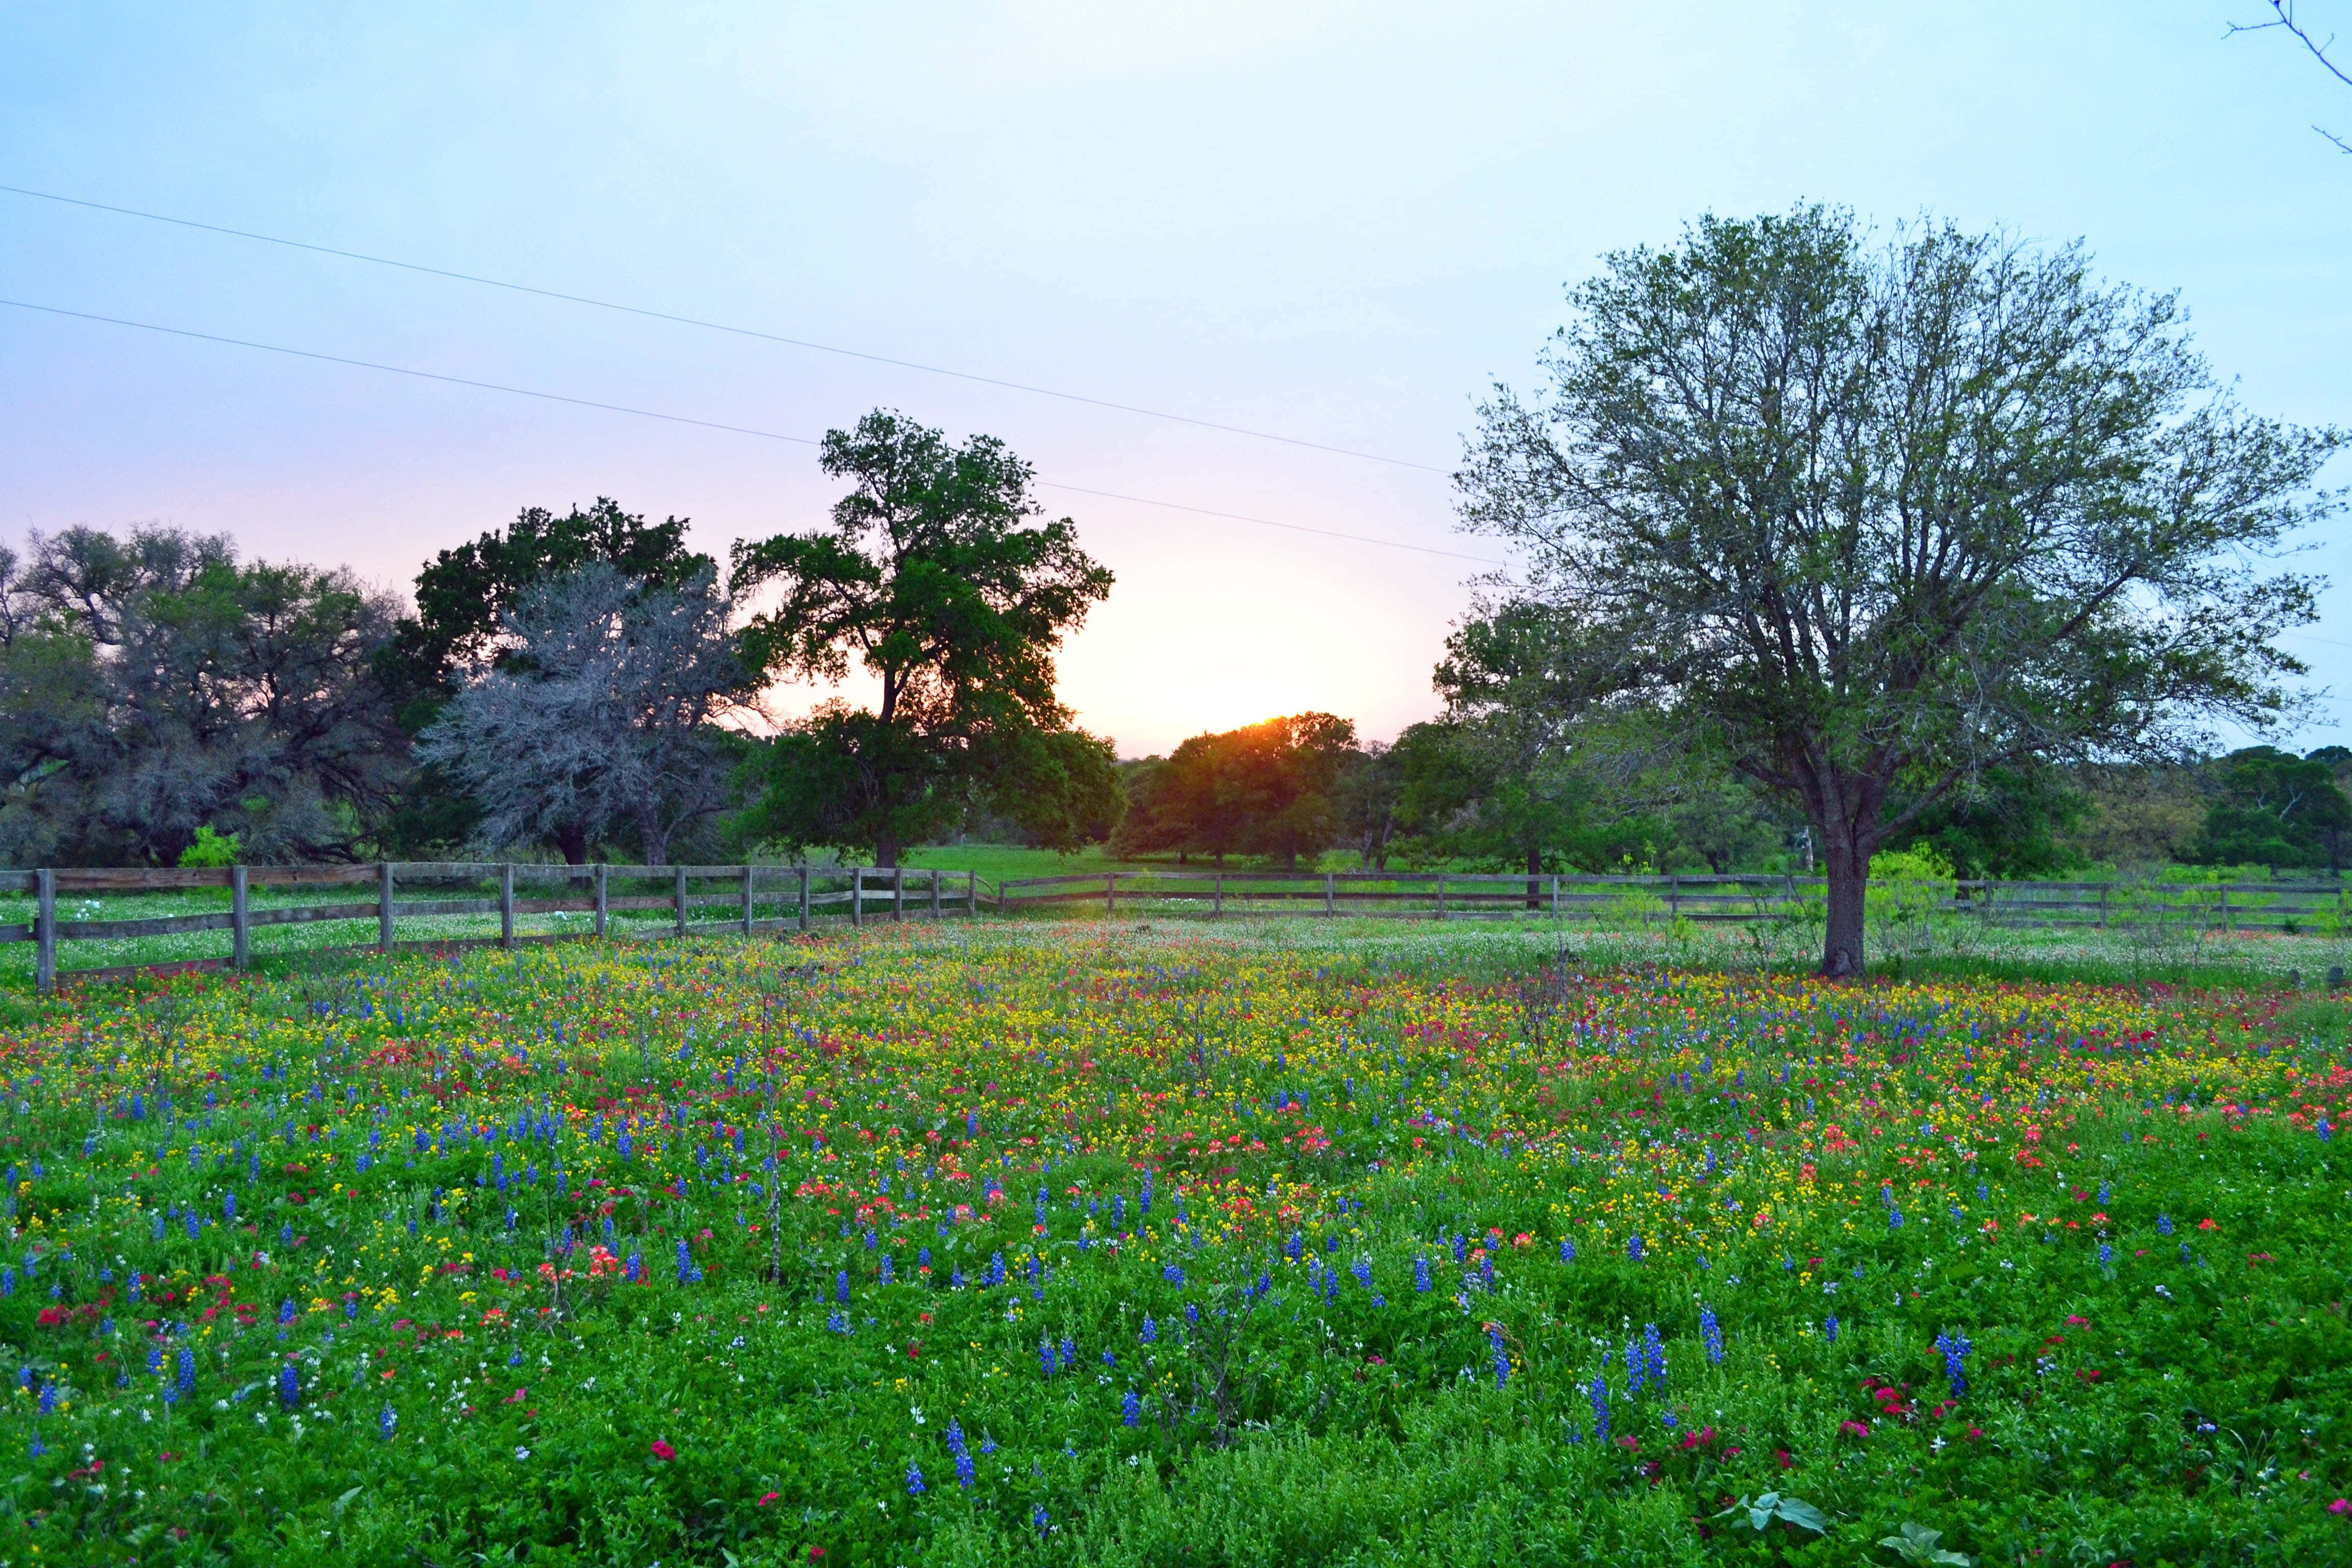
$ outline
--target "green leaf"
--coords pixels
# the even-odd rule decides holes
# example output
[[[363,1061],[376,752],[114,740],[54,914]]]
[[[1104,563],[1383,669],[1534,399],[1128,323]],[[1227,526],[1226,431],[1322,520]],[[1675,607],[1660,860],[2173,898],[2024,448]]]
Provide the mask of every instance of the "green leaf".
[[[1813,1505],[1794,1497],[1780,1498],[1774,1510],[1777,1516],[1789,1523],[1817,1533],[1825,1532],[1830,1522],[1826,1515]]]
[[[340,1496],[333,1505],[334,1512],[338,1518],[342,1516],[350,1505],[365,1489],[363,1486],[355,1486]]]

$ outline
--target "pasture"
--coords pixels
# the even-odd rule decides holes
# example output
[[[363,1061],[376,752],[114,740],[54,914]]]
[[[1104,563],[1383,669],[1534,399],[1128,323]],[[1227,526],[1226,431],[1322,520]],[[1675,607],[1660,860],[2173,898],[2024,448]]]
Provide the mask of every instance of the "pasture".
[[[1947,1550],[1989,1564],[2352,1561],[2347,1169],[2334,1135],[2352,1097],[2343,1005],[2260,980],[2201,989],[1953,975],[1838,988],[1764,967],[1674,968],[1535,930],[1013,923],[370,957],[314,970],[152,980],[16,1003],[0,1037],[0,1157],[9,1165],[0,1337],[7,1373],[0,1556],[10,1562],[767,1563],[1896,1563]]]

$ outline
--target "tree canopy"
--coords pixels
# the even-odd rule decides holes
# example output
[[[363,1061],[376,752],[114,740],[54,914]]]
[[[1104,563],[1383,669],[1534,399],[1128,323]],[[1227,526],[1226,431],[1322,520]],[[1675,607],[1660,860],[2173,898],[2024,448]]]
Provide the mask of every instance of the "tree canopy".
[[[833,508],[830,529],[737,543],[730,584],[740,599],[777,585],[782,596],[744,628],[746,657],[771,675],[838,683],[858,668],[878,686],[870,708],[833,700],[782,735],[768,754],[752,829],[782,845],[821,843],[870,849],[881,866],[896,865],[901,847],[956,819],[978,800],[1044,831],[1104,816],[1117,788],[1108,743],[1077,732],[1055,691],[1055,653],[1112,585],[1112,574],[1081,551],[1069,519],[1038,522],[1032,468],[992,437],[976,437],[961,446],[895,412],[875,411],[848,431],[828,431],[820,451],[823,471],[852,487]]]
[[[1276,718],[1233,731],[1198,735],[1182,742],[1160,766],[1139,777],[1115,846],[1122,853],[1173,852],[1208,856],[1221,866],[1231,854],[1278,858],[1291,868],[1328,847],[1342,830],[1341,784],[1355,755],[1353,723],[1322,712]]]
[[[420,738],[419,756],[444,768],[480,807],[478,839],[492,847],[553,841],[573,865],[584,861],[591,844],[619,826],[631,834],[648,865],[667,863],[675,837],[726,808],[735,749],[718,723],[751,705],[757,673],[740,658],[730,626],[731,605],[708,567],[672,587],[633,578],[607,563],[596,562],[533,584],[501,618],[501,637],[511,657],[478,673]]]
[[[1525,591],[1584,646],[1609,649],[1625,689],[1715,745],[1745,777],[1801,807],[1822,847],[1829,889],[1823,972],[1860,974],[1868,859],[1893,830],[2024,759],[2178,755],[2215,715],[2262,726],[2288,707],[2281,679],[2302,668],[2272,639],[2314,616],[2313,583],[2262,562],[2336,503],[2310,482],[2343,438],[2244,414],[2190,346],[2174,300],[2096,281],[2079,246],[2049,250],[1927,223],[1880,244],[1843,211],[1803,206],[1783,216],[1699,220],[1675,248],[1622,252],[1570,295],[1571,317],[1542,356],[1549,384],[1531,400],[1501,386],[1484,406],[1458,479],[1465,526],[1515,542],[1526,563]]]
[[[395,606],[345,571],[238,561],[231,541],[164,528],[137,529],[124,538],[80,527],[33,541],[26,558],[0,549],[0,765],[11,785],[0,798],[0,852],[17,864],[173,864],[206,826],[236,838],[247,858],[296,861],[352,856],[407,768],[407,746],[375,675],[375,657],[390,637]]]

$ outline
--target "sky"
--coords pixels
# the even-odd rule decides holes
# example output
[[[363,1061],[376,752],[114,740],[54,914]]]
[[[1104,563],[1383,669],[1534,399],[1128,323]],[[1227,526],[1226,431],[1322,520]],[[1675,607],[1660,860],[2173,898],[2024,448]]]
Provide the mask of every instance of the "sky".
[[[1062,698],[1127,756],[1279,713],[1324,710],[1381,739],[1437,710],[1429,674],[1498,546],[1456,530],[1449,479],[1480,395],[1498,379],[1526,387],[1569,288],[1615,248],[1671,243],[1689,219],[1831,201],[1885,223],[1926,213],[2047,243],[2084,239],[2108,278],[2182,296],[2201,346],[2249,409],[2304,423],[2352,425],[2352,163],[2310,127],[2352,135],[2352,96],[2281,34],[2224,35],[2268,14],[2263,0],[1928,0],[1897,6],[1794,3],[1102,4],[269,5],[10,7],[0,53],[0,184],[466,272],[1287,437],[1283,442],[38,199],[0,193],[0,298],[741,427],[739,434],[0,306],[0,543],[78,524],[232,532],[248,556],[345,565],[397,592],[429,556],[537,506],[618,499],[631,511],[690,517],[699,548],[818,526],[835,493],[803,439],[887,405],[961,437],[992,433],[1027,459],[1118,585],[1061,656]],[[2325,621],[2286,645],[2311,664],[2315,714],[2294,743],[2352,742],[2352,553],[2338,529],[2296,564],[2332,577]],[[2306,24],[2352,36],[2352,0],[2309,0]]]

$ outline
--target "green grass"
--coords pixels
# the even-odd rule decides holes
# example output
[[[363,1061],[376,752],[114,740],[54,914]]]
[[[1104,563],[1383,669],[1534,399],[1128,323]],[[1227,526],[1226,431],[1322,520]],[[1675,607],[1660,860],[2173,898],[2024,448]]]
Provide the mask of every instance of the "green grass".
[[[353,961],[341,979],[121,985],[16,1011],[0,1040],[13,1244],[2,1266],[0,1556],[10,1563],[988,1565],[1714,1564],[1815,1568],[1894,1562],[1875,1542],[1914,1522],[1983,1565],[2333,1563],[2352,1560],[2352,1523],[2329,1510],[2352,1484],[2342,1156],[2312,1113],[2346,1114],[2341,1002],[1933,981],[1856,988],[1656,966],[1659,940],[1598,932],[1553,973],[1558,935],[1506,922],[1086,921],[869,929],[858,934]],[[1808,1507],[1760,1531],[1729,1500],[1770,1490]]]

